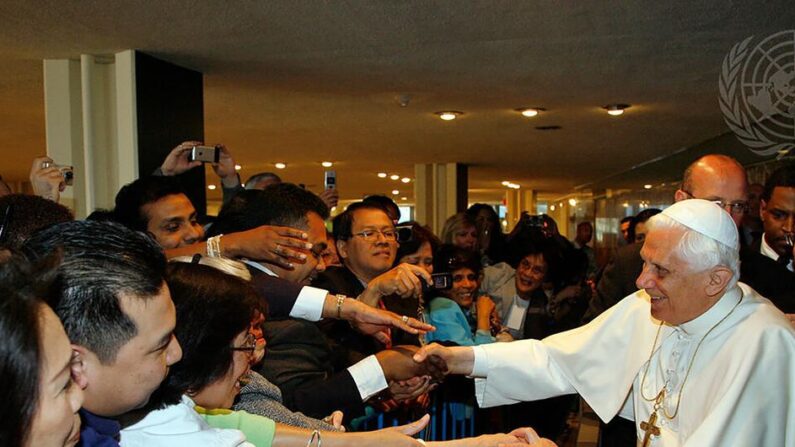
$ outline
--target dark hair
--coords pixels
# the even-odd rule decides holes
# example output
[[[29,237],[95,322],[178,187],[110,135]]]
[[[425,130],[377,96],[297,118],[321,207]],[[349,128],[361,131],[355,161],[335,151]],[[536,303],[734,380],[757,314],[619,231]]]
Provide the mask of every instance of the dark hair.
[[[443,244],[434,255],[434,273],[451,273],[458,269],[467,268],[479,275],[482,270],[482,265],[478,254],[473,251],[465,249],[449,244]]]
[[[634,218],[634,216],[626,216],[620,220],[620,224],[622,224],[626,222],[631,222]]]
[[[499,217],[493,206],[482,203],[475,203],[466,210],[466,214],[468,214],[474,220],[478,215],[482,211],[486,211],[489,215],[489,217],[493,219],[496,228],[499,226]]]
[[[255,189],[258,183],[264,180],[272,180],[276,183],[281,183],[282,179],[276,174],[271,172],[262,172],[252,175],[245,183],[245,189],[250,190]]]
[[[348,240],[352,235],[353,219],[355,211],[364,209],[380,211],[384,213],[388,216],[388,214],[382,207],[370,202],[356,202],[348,206],[344,212],[336,216],[332,221],[333,229],[332,233],[336,241],[341,241]]]
[[[146,176],[138,179],[120,189],[115,198],[115,207],[113,211],[114,220],[133,230],[146,232],[149,218],[143,213],[143,206],[152,203],[168,196],[186,193],[174,177],[160,176]]]
[[[72,212],[64,206],[52,201],[35,195],[11,194],[0,197],[0,225],[4,225],[0,241],[0,247],[16,250],[36,231],[58,223],[67,222],[74,219]]]
[[[371,195],[364,198],[363,202],[376,205],[382,208],[390,218],[392,220],[399,221],[401,217],[401,213],[399,208],[397,204],[390,198],[384,195]]]
[[[119,349],[138,333],[136,325],[122,309],[120,302],[121,298],[148,299],[160,293],[164,282],[166,259],[159,245],[147,235],[110,222],[74,221],[52,226],[32,236],[21,249],[29,259],[36,260],[58,251],[62,252],[62,260],[56,271],[56,291],[46,300],[61,320],[71,341],[92,351],[103,364],[113,363]]]
[[[171,367],[166,383],[168,387],[180,393],[198,392],[227,373],[234,363],[232,345],[235,337],[249,326],[258,301],[257,294],[246,281],[209,266],[191,263],[169,263],[167,280],[176,309],[176,322],[175,335],[182,348],[182,360]]]
[[[39,394],[39,384],[43,360],[41,336],[41,314],[44,304],[39,298],[48,295],[47,290],[50,284],[51,272],[32,268],[22,259],[15,259],[0,267],[0,384],[0,398],[3,403],[0,413],[0,446],[22,447],[27,439],[37,406]]]
[[[273,225],[288,226],[296,228],[307,228],[308,224],[306,215],[310,212],[318,214],[321,219],[326,219],[329,214],[328,206],[316,195],[291,183],[281,183],[268,186],[263,190],[245,190],[238,193],[226,204],[222,208],[215,222],[211,227],[207,236],[244,231],[263,225]]]
[[[628,234],[629,240],[634,242],[635,238],[635,231],[637,224],[644,223],[652,217],[662,212],[662,210],[655,208],[649,208],[640,212],[633,217],[628,230]]]
[[[412,221],[401,225],[401,227],[406,226],[410,226],[411,230],[411,236],[410,240],[400,243],[395,260],[395,264],[397,265],[400,259],[405,256],[410,255],[418,251],[423,243],[428,242],[430,245],[432,253],[435,253],[438,249],[441,243],[440,241],[427,226],[423,226],[416,222]]]
[[[773,191],[776,187],[795,188],[795,164],[789,164],[781,167],[775,170],[770,176],[765,183],[763,193],[761,197],[766,202],[768,202],[772,196]]]

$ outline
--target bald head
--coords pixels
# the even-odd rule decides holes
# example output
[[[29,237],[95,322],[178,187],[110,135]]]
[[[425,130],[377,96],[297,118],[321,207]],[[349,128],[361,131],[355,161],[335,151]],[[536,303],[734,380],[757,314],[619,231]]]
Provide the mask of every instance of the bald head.
[[[748,187],[746,172],[742,165],[733,158],[728,156],[717,154],[709,154],[698,159],[685,170],[682,186],[675,194],[675,202],[691,198],[697,198],[712,201],[721,201],[729,212],[728,204],[743,204],[747,206],[747,191]],[[730,213],[735,223],[739,226],[745,213],[734,211]]]

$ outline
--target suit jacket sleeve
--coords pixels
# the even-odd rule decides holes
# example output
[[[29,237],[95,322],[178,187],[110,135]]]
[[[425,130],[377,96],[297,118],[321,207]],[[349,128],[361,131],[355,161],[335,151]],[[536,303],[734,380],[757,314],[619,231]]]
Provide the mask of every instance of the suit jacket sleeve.
[[[320,418],[327,416],[337,409],[344,412],[348,420],[364,414],[364,406],[358,388],[351,375],[346,369],[326,379],[309,382],[293,390],[292,394],[284,394],[284,405],[294,411],[299,411],[311,417]]]
[[[268,314],[270,318],[277,318],[288,317],[292,309],[303,286],[280,278],[271,276],[260,272],[252,273],[252,279],[251,284],[255,289],[260,297],[267,303],[268,309]]]

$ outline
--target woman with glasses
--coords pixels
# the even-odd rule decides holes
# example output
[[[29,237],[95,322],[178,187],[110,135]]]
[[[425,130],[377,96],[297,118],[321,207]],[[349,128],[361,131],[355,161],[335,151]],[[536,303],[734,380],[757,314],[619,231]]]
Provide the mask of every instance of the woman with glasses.
[[[121,445],[150,447],[184,445],[243,446],[306,446],[308,440],[321,438],[325,446],[415,446],[420,444],[408,436],[420,430],[427,421],[423,420],[413,424],[367,433],[318,432],[277,423],[269,419],[244,412],[229,410],[241,389],[256,351],[256,340],[250,333],[251,318],[257,306],[256,294],[245,281],[205,265],[190,263],[173,263],[169,266],[168,283],[177,312],[175,335],[180,341],[183,351],[182,361],[173,366],[164,384],[152,399],[152,403],[160,408],[149,412],[138,422],[122,430]],[[472,440],[476,444],[450,444],[451,446],[484,445],[518,441],[517,435],[493,435]]]
[[[78,413],[83,401],[83,390],[72,379],[72,350],[62,324],[50,307],[38,299],[46,291],[34,283],[33,278],[47,276],[22,271],[21,262],[16,259],[0,269],[0,385],[0,401],[0,445],[7,447],[63,447],[76,445],[80,439],[80,420]]]

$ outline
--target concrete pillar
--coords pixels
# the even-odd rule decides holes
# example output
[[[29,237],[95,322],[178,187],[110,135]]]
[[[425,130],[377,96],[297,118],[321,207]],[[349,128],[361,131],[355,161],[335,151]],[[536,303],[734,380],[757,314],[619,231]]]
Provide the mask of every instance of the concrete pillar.
[[[519,190],[520,194],[520,198],[521,210],[525,211],[529,214],[533,215],[537,214],[537,210],[536,206],[537,200],[537,191],[530,189],[523,189]]]
[[[135,104],[135,55],[134,51],[126,51],[111,55],[81,55],[80,60],[44,60],[45,105],[47,154],[59,164],[74,166],[75,174],[73,187],[67,189],[62,196],[62,203],[75,211],[76,217],[81,218],[98,208],[113,208],[115,194],[121,186],[133,180],[137,171],[137,132]]]
[[[504,198],[506,206],[506,213],[507,231],[513,228],[518,221],[520,217],[522,209],[520,198],[520,190],[509,188],[505,192]]]
[[[415,182],[414,189],[415,211],[415,219],[419,222],[429,226],[439,235],[445,222],[449,216],[465,210],[467,206],[468,173],[467,166],[455,163],[447,163],[443,164],[415,164]]]

